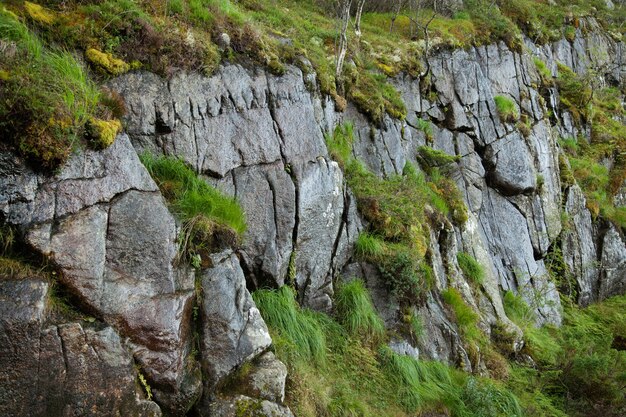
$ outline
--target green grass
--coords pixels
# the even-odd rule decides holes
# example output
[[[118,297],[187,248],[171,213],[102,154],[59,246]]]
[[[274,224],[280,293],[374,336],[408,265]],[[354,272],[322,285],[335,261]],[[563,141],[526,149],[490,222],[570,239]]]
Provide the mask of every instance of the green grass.
[[[226,196],[203,180],[179,158],[162,156],[158,157],[144,152],[140,157],[147,170],[156,182],[174,212],[183,222],[183,228],[179,243],[180,245],[179,256],[197,264],[211,252],[224,244],[232,246],[237,245],[241,240],[246,229],[245,213],[239,204],[234,198]]]
[[[464,301],[460,293],[456,289],[449,287],[441,293],[442,297],[446,304],[450,306],[460,330],[463,335],[469,340],[477,341],[480,337],[481,333],[477,326],[479,318],[478,314]]]
[[[354,251],[357,256],[363,259],[377,260],[382,259],[385,253],[385,243],[381,239],[374,235],[364,232],[359,235],[355,243]]]
[[[277,335],[280,339],[288,358],[315,362],[320,366],[325,364],[327,360],[327,347],[326,336],[324,332],[324,325],[319,314],[299,307],[295,299],[295,291],[286,285],[278,290],[258,290],[252,296],[266,323]],[[281,347],[280,342],[277,348]]]
[[[494,99],[496,106],[497,111],[500,117],[503,122],[512,123],[516,122],[520,118],[519,112],[515,103],[512,99],[504,96],[495,96]]]
[[[484,267],[474,258],[470,255],[464,252],[457,252],[457,261],[465,277],[469,279],[471,283],[478,284],[482,284],[484,280],[485,274]]]
[[[626,351],[616,349],[626,336],[626,296],[618,296],[583,309],[571,304],[566,305],[563,325],[559,328],[548,326],[538,328],[534,326],[534,313],[521,298],[510,293],[505,293],[504,304],[506,314],[524,330],[525,346],[522,353],[531,356],[536,363],[536,368],[518,364],[512,367],[511,379],[508,384],[519,397],[527,415],[550,416],[582,416],[586,410],[594,409],[606,416],[620,416],[626,409],[626,401],[623,395],[624,382],[626,377]]]
[[[376,312],[371,299],[363,281],[359,280],[354,280],[339,285],[334,297],[335,305],[335,309],[338,321],[354,337],[360,337],[369,340],[376,341],[382,339],[385,331],[383,322]]]
[[[486,379],[471,377],[440,362],[422,361],[394,353],[378,338],[363,337],[364,333],[376,332],[380,322],[372,307],[369,294],[360,281],[353,281],[339,287],[336,295],[337,321],[326,315],[300,308],[295,301],[295,291],[286,286],[278,290],[257,290],[253,297],[272,334],[276,354],[289,368],[286,397],[286,402],[296,415],[305,417],[324,416],[358,416],[369,417],[386,416],[405,417],[431,412],[440,412],[454,417],[487,416],[520,416],[516,397],[502,385]]]
[[[377,265],[395,297],[407,303],[422,299],[432,286],[432,273],[425,259],[429,236],[429,225],[438,223],[448,216],[458,225],[467,221],[467,209],[455,183],[448,177],[441,174],[440,169],[448,169],[458,158],[427,147],[420,150],[422,162],[428,174],[418,171],[412,164],[406,164],[403,175],[395,175],[382,179],[372,173],[352,155],[352,126],[348,124],[336,128],[332,136],[328,135],[326,141],[329,152],[344,170],[349,185],[355,194],[360,212],[369,223],[368,230],[361,234],[355,244],[355,252],[359,258]]]
[[[0,66],[5,75],[0,85],[0,133],[8,139],[19,153],[43,168],[53,169],[64,163],[74,148],[79,146],[85,124],[89,119],[103,113],[103,109],[99,108],[100,91],[94,82],[89,79],[85,70],[75,57],[68,52],[45,46],[36,35],[23,24],[6,11],[0,11],[0,39],[16,42],[17,50],[7,55]]]

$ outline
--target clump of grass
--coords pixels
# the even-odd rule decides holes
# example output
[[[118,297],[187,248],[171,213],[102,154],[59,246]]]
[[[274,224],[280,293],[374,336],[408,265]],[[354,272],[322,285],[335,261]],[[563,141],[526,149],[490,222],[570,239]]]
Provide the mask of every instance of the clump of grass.
[[[366,114],[374,123],[381,124],[386,113],[395,118],[403,120],[407,113],[405,105],[398,91],[387,82],[387,77],[383,75],[371,73],[367,71],[363,71],[348,89],[348,96],[362,112]]]
[[[588,82],[584,80],[571,69],[564,64],[558,63],[557,66],[558,70],[557,85],[559,89],[560,99],[561,103],[569,110],[576,123],[581,123],[589,117],[590,113],[590,108],[593,92]]]
[[[385,251],[385,244],[381,239],[374,235],[364,232],[359,235],[355,243],[355,254],[359,257],[363,259],[377,260],[381,259],[384,255]]]
[[[457,256],[457,261],[463,273],[472,283],[477,284],[482,284],[484,280],[485,274],[484,267],[474,258],[470,255],[464,252],[458,252],[456,258]]]
[[[450,163],[451,164],[460,160],[459,156],[450,155],[442,151],[433,148],[428,146],[420,146],[418,149],[418,155],[420,159],[420,164],[428,169],[448,167]]]
[[[364,340],[375,342],[381,340],[384,334],[385,330],[383,322],[377,313],[372,303],[369,293],[362,280],[353,280],[339,285],[334,297],[336,314],[339,322],[352,336],[364,338]]]
[[[460,293],[456,289],[449,287],[441,293],[443,300],[450,306],[460,330],[463,335],[469,340],[478,340],[480,337],[480,331],[477,326],[479,318],[478,314],[464,301]]]
[[[551,84],[552,80],[552,74],[550,70],[544,61],[537,57],[533,57],[533,61],[541,79],[542,85],[547,85]]]
[[[327,349],[326,336],[318,314],[306,309],[300,309],[295,299],[295,291],[286,285],[277,290],[259,290],[253,293],[254,300],[268,326],[276,332],[278,336],[282,339],[289,358],[298,360],[313,361],[321,366],[327,362]]]
[[[515,103],[513,100],[507,97],[498,95],[493,98],[495,102],[497,111],[502,121],[509,123],[513,123],[517,121],[520,117],[519,112]]]
[[[428,142],[432,142],[434,140],[432,124],[429,120],[421,119],[423,118],[418,118],[416,122],[416,125],[417,129],[423,131],[425,135],[427,143]]]
[[[147,170],[154,179],[175,213],[183,222],[183,232],[180,243],[181,249],[179,255],[190,259],[196,255],[207,258],[210,251],[217,247],[224,245],[236,245],[242,237],[246,229],[246,222],[243,210],[235,199],[224,195],[203,180],[179,158],[163,156],[159,157],[144,152],[140,157]]]
[[[8,139],[19,153],[46,169],[54,169],[63,163],[78,144],[83,132],[84,125],[89,118],[97,114],[100,92],[96,85],[89,79],[83,67],[70,53],[45,47],[36,35],[10,13],[5,10],[0,10],[0,39],[15,44],[15,50],[7,53],[0,67],[7,75],[0,84],[0,128],[1,134]]]
[[[352,149],[354,137],[353,127],[352,123],[345,123],[336,126],[332,134],[332,135],[327,134],[325,139],[329,154],[334,160],[338,162],[343,169],[345,169],[347,164],[353,159],[352,154]]]

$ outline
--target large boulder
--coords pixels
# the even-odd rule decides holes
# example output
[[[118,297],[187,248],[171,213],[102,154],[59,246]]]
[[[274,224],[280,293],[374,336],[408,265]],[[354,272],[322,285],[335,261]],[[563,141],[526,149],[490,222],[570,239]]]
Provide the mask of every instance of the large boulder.
[[[183,415],[199,395],[201,387],[198,365],[188,361],[190,327],[193,298],[193,277],[186,269],[175,266],[177,227],[156,186],[139,160],[126,135],[119,135],[111,147],[101,152],[87,150],[77,152],[55,176],[37,174],[9,152],[0,155],[0,171],[9,173],[1,179],[0,204],[6,222],[19,228],[27,244],[60,268],[59,281],[76,299],[81,308],[115,328],[120,334],[130,339],[134,354],[153,389],[156,400],[174,415]]]

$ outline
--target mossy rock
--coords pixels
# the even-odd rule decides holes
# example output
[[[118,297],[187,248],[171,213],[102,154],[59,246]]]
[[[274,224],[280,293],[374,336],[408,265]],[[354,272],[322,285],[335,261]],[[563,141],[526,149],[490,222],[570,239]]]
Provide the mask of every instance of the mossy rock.
[[[32,20],[40,24],[49,25],[53,24],[56,19],[56,17],[54,13],[38,4],[32,3],[25,0],[24,5],[25,11]]]
[[[111,53],[104,53],[91,47],[85,52],[86,59],[95,67],[102,72],[117,76],[129,71],[131,69],[131,65],[120,59],[116,58]]]
[[[88,136],[98,148],[104,149],[110,146],[114,141],[116,136],[121,130],[122,126],[120,121],[116,119],[110,120],[103,120],[95,118],[90,118],[87,123],[86,126]]]

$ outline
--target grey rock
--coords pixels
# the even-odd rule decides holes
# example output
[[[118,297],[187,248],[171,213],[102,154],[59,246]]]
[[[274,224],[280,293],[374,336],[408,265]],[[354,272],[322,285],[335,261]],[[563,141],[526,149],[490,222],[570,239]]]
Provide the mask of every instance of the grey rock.
[[[173,265],[177,249],[175,223],[154,183],[140,162],[127,137],[121,134],[112,146],[101,152],[85,150],[73,155],[59,173],[53,176],[33,173],[20,159],[5,157],[0,160],[3,170],[14,170],[8,178],[9,187],[1,191],[6,222],[19,227],[34,250],[50,260],[61,269],[60,281],[76,298],[84,309],[113,327],[124,336],[129,337],[137,359],[154,389],[155,398],[174,415],[185,413],[201,389],[198,366],[186,361],[190,330],[189,322],[193,298],[193,278],[186,271]],[[26,186],[19,193],[13,190],[20,185]],[[30,187],[36,182],[37,188],[34,193]]]
[[[598,282],[599,272],[597,258],[597,250],[595,240],[595,234],[590,212],[586,209],[586,201],[581,189],[575,184],[567,191],[565,210],[570,219],[569,228],[563,232],[562,247],[563,259],[569,270],[578,283],[578,303],[584,306],[596,300],[599,286]]]
[[[294,417],[289,408],[281,406],[266,400],[260,400],[240,395],[232,398],[220,398],[210,405],[208,412],[208,416],[215,417]]]
[[[297,211],[296,202],[296,189],[293,181],[282,162],[278,162],[274,164],[239,168],[232,171],[232,175],[234,183],[234,194],[244,209],[248,227],[240,253],[247,273],[247,278],[253,282],[256,287],[269,286],[282,286],[288,274],[289,263],[293,249],[293,233],[296,222]]]
[[[623,236],[614,225],[610,225],[603,239],[601,260],[602,272],[600,282],[598,298],[601,300],[615,295],[624,294],[626,291],[626,247]]]
[[[283,403],[285,396],[285,386],[287,374],[287,367],[271,352],[266,352],[253,361],[252,369],[246,377],[246,382],[242,393],[248,396],[281,404]]]
[[[210,394],[218,383],[245,361],[251,360],[271,345],[271,339],[266,326],[247,289],[244,275],[237,258],[232,252],[228,251],[211,256],[213,267],[203,271],[201,280],[202,290],[201,321],[203,329],[201,342],[202,350],[202,367],[206,376],[205,385],[205,396]]]
[[[389,348],[397,354],[402,355],[406,355],[411,357],[417,360],[419,359],[419,349],[411,345],[407,340],[394,338],[389,341]]]
[[[336,245],[341,236],[344,211],[346,209],[344,196],[346,192],[344,187],[343,174],[336,162],[320,158],[317,162],[293,166],[298,185],[298,217],[295,264],[296,268],[296,282],[299,294],[305,305],[320,310],[329,310],[331,306],[331,298],[333,293],[332,282],[333,258],[336,251]]]
[[[87,328],[78,323],[46,325],[47,317],[46,313],[48,285],[45,281],[27,279],[18,281],[0,280],[0,392],[0,413],[5,416],[77,416],[82,415],[115,416],[128,413],[138,416],[161,416],[161,411],[157,404],[144,398],[137,385],[137,376],[130,350],[125,347],[119,336],[111,327]]]
[[[510,135],[503,139],[496,141],[487,147],[485,154],[488,172],[488,177],[493,187],[506,195],[512,195],[531,192],[536,186],[536,175],[530,154],[527,147],[519,135]]]

